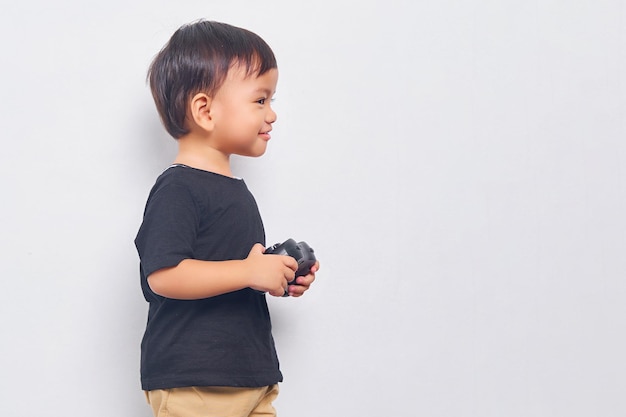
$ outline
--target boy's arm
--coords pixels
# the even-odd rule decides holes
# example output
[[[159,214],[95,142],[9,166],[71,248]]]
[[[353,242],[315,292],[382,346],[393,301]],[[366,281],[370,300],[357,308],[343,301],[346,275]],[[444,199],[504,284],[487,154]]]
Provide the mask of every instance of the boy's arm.
[[[274,255],[264,255],[264,246],[256,243],[251,250],[247,258],[243,260],[215,261],[204,261],[192,259],[185,259],[176,266],[155,271],[148,278],[148,284],[153,292],[167,298],[189,300],[206,298],[215,296],[249,287],[263,292],[267,292],[274,296],[282,296],[287,288],[287,283],[293,279],[298,266],[296,260],[290,256]]]

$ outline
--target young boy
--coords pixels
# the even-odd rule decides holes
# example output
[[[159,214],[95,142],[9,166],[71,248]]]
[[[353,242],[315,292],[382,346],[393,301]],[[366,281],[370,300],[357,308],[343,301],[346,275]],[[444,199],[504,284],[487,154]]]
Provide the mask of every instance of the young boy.
[[[164,126],[178,142],[179,150],[173,165],[160,175],[149,195],[142,224],[135,241],[139,255],[142,291],[149,304],[148,320],[141,351],[141,382],[155,416],[274,416],[272,402],[278,394],[277,384],[282,378],[273,339],[265,292],[280,297],[287,291],[292,297],[302,296],[314,280],[319,263],[305,276],[297,278],[296,285],[288,285],[297,270],[297,262],[289,256],[264,255],[265,233],[256,203],[243,180],[232,176],[230,155],[261,156],[265,152],[276,115],[270,105],[277,83],[277,64],[272,50],[261,38],[247,30],[216,22],[200,21],[179,28],[151,64],[148,76],[154,100]]]

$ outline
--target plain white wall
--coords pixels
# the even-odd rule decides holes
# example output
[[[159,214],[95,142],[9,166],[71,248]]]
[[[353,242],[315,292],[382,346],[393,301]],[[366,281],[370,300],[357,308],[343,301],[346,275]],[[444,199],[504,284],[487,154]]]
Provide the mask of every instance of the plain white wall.
[[[4,414],[12,416],[150,416],[139,386],[139,344],[148,308],[139,290],[138,262],[133,243],[149,188],[174,155],[175,145],[160,126],[144,79],[148,63],[179,25],[202,17],[253,29],[270,43],[277,54],[281,74],[275,106],[279,117],[268,153],[261,159],[235,159],[236,168],[258,198],[270,244],[291,237],[311,243],[323,263],[316,284],[303,299],[270,299],[285,382],[277,406],[282,416],[626,416],[626,335],[626,192],[626,2],[617,0],[535,1],[286,1],[118,1],[38,1],[4,4],[0,13],[1,69],[0,129],[4,143],[0,158],[3,300],[0,304],[0,397]]]

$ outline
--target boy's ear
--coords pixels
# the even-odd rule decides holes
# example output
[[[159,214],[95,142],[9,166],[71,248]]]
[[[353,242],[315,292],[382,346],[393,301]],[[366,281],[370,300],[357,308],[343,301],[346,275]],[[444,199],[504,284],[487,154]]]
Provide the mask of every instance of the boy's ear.
[[[205,93],[197,93],[190,101],[190,116],[192,122],[202,129],[208,131],[212,131],[214,126],[214,121],[211,112],[211,107],[212,99]]]

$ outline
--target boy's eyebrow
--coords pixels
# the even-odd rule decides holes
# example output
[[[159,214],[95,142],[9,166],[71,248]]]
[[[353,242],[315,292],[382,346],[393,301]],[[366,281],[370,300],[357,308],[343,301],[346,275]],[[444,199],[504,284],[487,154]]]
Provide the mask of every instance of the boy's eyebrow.
[[[254,93],[265,93],[269,95],[272,95],[276,93],[275,89],[274,91],[273,91],[267,88],[261,87],[260,87],[256,89],[255,88]]]

